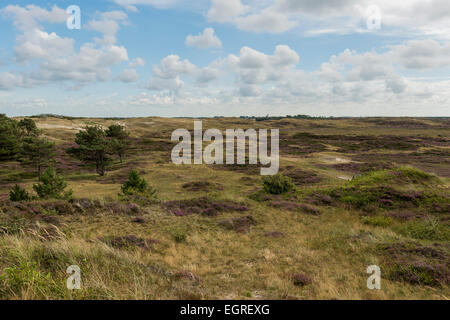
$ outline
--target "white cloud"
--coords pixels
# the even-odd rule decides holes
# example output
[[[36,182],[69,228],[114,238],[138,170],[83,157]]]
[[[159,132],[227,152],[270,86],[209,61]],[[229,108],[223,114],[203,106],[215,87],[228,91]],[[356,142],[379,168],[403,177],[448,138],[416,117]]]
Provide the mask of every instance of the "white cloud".
[[[189,35],[186,37],[185,44],[188,46],[194,46],[202,49],[213,48],[220,48],[222,47],[222,43],[220,39],[215,35],[214,30],[215,29],[209,28],[204,28],[203,33],[199,33],[197,36]]]
[[[319,106],[331,114],[344,114],[329,107],[344,108],[348,114],[354,114],[354,110],[364,110],[365,114],[377,114],[364,107],[373,106],[381,114],[399,114],[408,109],[386,110],[387,104],[392,108],[407,105],[413,108],[428,99],[441,102],[450,101],[450,94],[439,92],[442,88],[440,81],[429,81],[409,78],[399,74],[402,69],[408,67],[405,63],[409,58],[426,54],[420,50],[422,46],[416,42],[408,41],[400,45],[388,47],[382,54],[375,51],[359,53],[348,49],[331,57],[315,71],[307,72],[297,67],[300,58],[297,52],[285,45],[277,45],[271,55],[248,47],[242,47],[237,55],[231,54],[227,58],[215,60],[206,67],[201,68],[177,56],[170,56],[163,59],[160,65],[154,68],[155,74],[147,88],[151,90],[173,94],[175,105],[195,101],[205,103],[214,101],[215,106],[228,106],[231,102],[247,109],[247,105],[258,106],[264,111],[271,106]],[[435,50],[427,53],[427,57],[431,55],[442,56],[446,49],[443,44],[434,46]],[[401,55],[408,51],[408,59]],[[438,65],[445,65],[446,61],[441,61]],[[348,109],[349,104],[356,109]]]
[[[336,33],[341,34],[371,32],[367,27],[367,21],[375,13],[369,10],[372,6],[376,6],[381,13],[381,29],[373,32],[380,34],[417,34],[449,39],[450,35],[450,2],[443,0],[402,0],[398,1],[384,0],[337,0],[333,1],[323,0],[306,1],[290,0],[247,1],[245,6],[240,0],[213,0],[207,15],[210,22],[230,23],[242,30],[258,32],[280,33],[298,27],[305,35],[318,35],[326,33]]]
[[[49,33],[36,28],[28,30],[24,33],[18,36],[16,40],[16,45],[14,49],[16,62],[26,62],[34,60],[43,59],[50,60],[56,58],[62,58],[73,53],[74,47],[74,40],[69,38],[61,38],[55,32]]]
[[[126,25],[128,17],[124,12],[120,11],[111,11],[99,14],[101,19],[97,20],[92,20],[86,25],[89,29],[97,31],[103,34],[103,39],[97,39],[97,43],[98,42],[105,45],[117,43],[116,35],[119,30],[121,25]]]
[[[68,15],[65,10],[58,7],[54,5],[51,10],[47,10],[35,5],[28,5],[23,7],[16,5],[9,5],[4,8],[0,10],[1,14],[9,18],[14,18],[14,26],[20,30],[24,31],[30,29],[34,29],[38,27],[40,22],[57,23],[61,23],[65,22],[68,17]]]
[[[214,80],[218,79],[222,73],[221,72],[219,69],[207,66],[209,67],[202,68],[197,78],[197,81],[202,84],[206,84],[211,82]]]
[[[144,59],[140,57],[138,57],[136,58],[131,61],[130,60],[129,66],[132,67],[141,67],[145,66],[146,63]]]
[[[288,15],[283,14],[267,8],[258,13],[250,15],[243,17],[237,17],[234,21],[238,28],[242,30],[249,31],[257,32],[280,33],[287,31],[293,28],[298,25],[298,22],[290,19]]]
[[[64,10],[54,6],[50,11],[33,5],[24,7],[16,6],[8,6],[0,11],[13,21],[16,27],[20,32],[16,39],[14,50],[15,60],[25,65],[33,66],[30,72],[22,72],[22,75],[14,75],[14,80],[7,84],[1,84],[3,88],[13,89],[18,86],[25,87],[41,85],[51,82],[69,81],[74,89],[88,82],[106,81],[111,78],[110,67],[129,60],[127,51],[125,47],[116,45],[116,34],[122,24],[126,23],[127,16],[123,12],[117,11],[105,12],[100,14],[100,20],[94,20],[87,24],[90,28],[103,33],[103,39],[98,39],[93,43],[87,42],[80,45],[80,49],[76,52],[73,39],[60,37],[55,32],[47,33],[39,23],[44,22],[54,23],[65,21],[67,14]],[[2,77],[11,79],[11,73],[6,73]]]
[[[21,86],[23,83],[23,77],[18,75],[13,74],[9,72],[3,72],[5,73],[0,73],[0,90],[11,90],[15,88],[17,86]]]
[[[392,57],[402,66],[409,69],[423,69],[444,68],[450,66],[450,43],[440,43],[437,41],[430,39],[425,40],[412,40],[400,45],[394,45],[390,46]]]
[[[176,0],[111,0],[121,6],[125,7],[128,10],[136,12],[138,11],[136,7],[136,6],[141,5],[148,5],[153,6],[159,8],[167,8],[172,6],[178,2],[180,2]]]
[[[159,66],[153,66],[152,70],[155,75],[160,78],[167,79],[173,79],[177,77],[182,74],[193,74],[198,70],[197,67],[190,62],[186,59],[184,60],[180,60],[180,56],[172,54],[162,59]]]
[[[177,93],[184,87],[184,83],[179,77],[175,77],[175,78],[166,79],[162,78],[150,78],[150,80],[147,86],[145,87],[149,90],[154,91],[170,91],[176,93]]]
[[[36,98],[32,99],[29,99],[16,101],[13,103],[15,108],[33,108],[42,109],[47,107],[48,105],[48,103],[46,99],[42,98]]]
[[[297,53],[286,45],[277,45],[273,55],[268,55],[248,47],[241,48],[239,56],[229,55],[225,61],[237,75],[238,82],[245,84],[263,84],[273,82],[286,76],[286,72],[293,69],[300,59]],[[247,88],[240,92],[242,92],[246,94],[251,91],[253,96],[257,91]]]
[[[174,99],[172,95],[168,95],[167,93],[161,93],[153,94],[151,95],[145,92],[141,92],[139,95],[128,98],[130,99],[124,100],[123,99],[122,104],[126,106],[141,106],[164,105],[169,105],[174,103]]]
[[[249,7],[241,3],[241,0],[212,0],[212,4],[207,14],[208,20],[215,22],[233,22],[236,17],[244,14],[248,11]]]
[[[119,76],[120,81],[127,83],[135,82],[139,80],[139,78],[140,78],[135,69],[124,69]]]

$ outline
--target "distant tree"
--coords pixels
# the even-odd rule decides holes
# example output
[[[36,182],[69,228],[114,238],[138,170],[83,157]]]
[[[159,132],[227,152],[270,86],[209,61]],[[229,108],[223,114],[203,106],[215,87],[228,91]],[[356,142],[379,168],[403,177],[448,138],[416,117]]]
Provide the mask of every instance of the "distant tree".
[[[106,131],[107,137],[111,139],[111,148],[119,157],[121,163],[126,152],[129,148],[129,138],[130,132],[126,131],[124,127],[118,124],[110,125]]]
[[[24,120],[19,121],[18,125],[21,131],[22,135],[27,136],[38,136],[40,133],[37,127],[35,121],[29,118],[22,119]]]
[[[96,171],[100,176],[104,176],[106,172],[106,167],[110,160],[109,155],[112,153],[111,148],[111,143],[109,139],[107,139],[106,132],[100,125],[94,125],[90,126],[88,125],[81,131],[77,133],[75,141],[78,147],[69,148],[67,151],[86,163],[95,163]]]
[[[7,161],[15,159],[20,150],[21,141],[20,138],[20,130],[17,121],[13,119],[7,118],[4,114],[0,114],[0,161]]]
[[[53,159],[56,154],[55,145],[54,143],[44,138],[40,138],[32,135],[24,137],[22,144],[20,162],[25,165],[33,166],[37,171],[40,182],[41,178],[42,172],[43,167],[50,165],[54,161]]]
[[[33,185],[34,190],[40,198],[46,199],[55,198],[57,199],[62,198],[66,198],[71,197],[73,191],[64,192],[65,188],[67,187],[67,183],[63,176],[57,174],[57,173],[52,167],[48,167],[43,173],[41,179],[41,183]]]

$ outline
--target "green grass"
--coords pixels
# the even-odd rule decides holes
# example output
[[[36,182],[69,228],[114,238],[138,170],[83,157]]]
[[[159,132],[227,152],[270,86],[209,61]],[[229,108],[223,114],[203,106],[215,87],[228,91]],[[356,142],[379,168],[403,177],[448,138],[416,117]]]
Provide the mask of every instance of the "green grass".
[[[363,217],[362,220],[363,223],[369,225],[383,227],[387,227],[393,224],[393,219],[389,217],[381,216],[375,216],[373,217]]]

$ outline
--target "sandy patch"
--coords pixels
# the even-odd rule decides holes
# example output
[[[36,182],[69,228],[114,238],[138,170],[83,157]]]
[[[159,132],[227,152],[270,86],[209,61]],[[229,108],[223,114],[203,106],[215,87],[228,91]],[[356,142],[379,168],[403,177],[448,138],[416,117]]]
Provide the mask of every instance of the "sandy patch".
[[[323,155],[319,157],[319,159],[320,161],[327,164],[338,164],[349,163],[352,161],[350,160],[345,158],[333,156],[325,155]]]
[[[82,130],[83,128],[75,126],[58,125],[54,124],[38,123],[37,122],[37,126],[38,128],[47,129],[60,129],[77,130]]]

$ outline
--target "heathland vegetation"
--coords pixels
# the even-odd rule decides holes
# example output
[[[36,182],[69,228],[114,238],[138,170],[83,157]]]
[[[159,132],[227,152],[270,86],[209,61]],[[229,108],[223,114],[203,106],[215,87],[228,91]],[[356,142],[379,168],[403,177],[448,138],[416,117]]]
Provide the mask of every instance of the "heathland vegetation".
[[[450,119],[366,118],[354,119],[310,118],[306,116],[203,119],[204,128],[280,129],[280,173],[274,176],[261,178],[257,165],[174,165],[169,158],[174,144],[169,138],[176,128],[193,128],[193,119],[181,118],[90,119],[47,115],[15,119],[0,115],[0,299],[321,299],[412,299],[448,299],[450,279]],[[82,290],[68,290],[66,268],[71,265],[80,266],[82,280]],[[371,265],[379,265],[382,273],[381,290],[368,290],[366,268]]]

